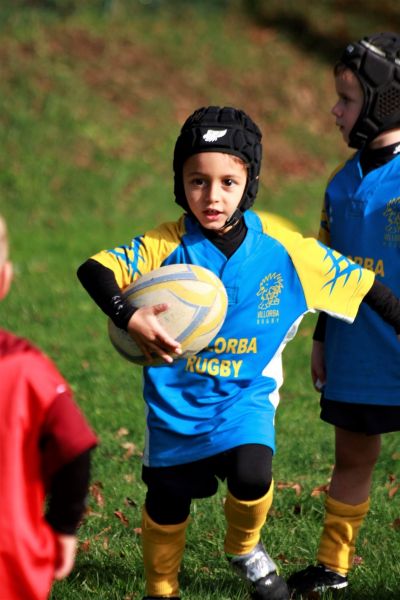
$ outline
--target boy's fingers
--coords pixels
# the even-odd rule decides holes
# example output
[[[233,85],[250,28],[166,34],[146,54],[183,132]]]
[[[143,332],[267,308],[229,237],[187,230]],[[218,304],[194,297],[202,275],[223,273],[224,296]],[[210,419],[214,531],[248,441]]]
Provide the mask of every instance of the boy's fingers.
[[[173,358],[165,349],[160,346],[156,344],[149,344],[148,348],[151,348],[152,353],[155,354],[160,357],[167,363],[169,363],[169,364],[173,362]],[[149,355],[151,360],[152,360],[153,356]]]
[[[162,303],[152,306],[153,312],[156,316],[159,314],[168,310],[169,306],[167,303]]]

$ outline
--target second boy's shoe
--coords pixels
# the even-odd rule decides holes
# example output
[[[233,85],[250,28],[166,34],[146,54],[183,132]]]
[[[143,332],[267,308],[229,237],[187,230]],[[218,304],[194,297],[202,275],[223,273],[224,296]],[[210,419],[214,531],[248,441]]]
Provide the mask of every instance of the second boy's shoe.
[[[158,596],[158,597],[151,596],[150,596],[143,597],[143,600],[180,600],[180,598],[178,597],[170,597],[161,596],[163,597]]]
[[[343,594],[348,586],[348,578],[335,572],[330,570],[321,564],[315,566],[311,565],[306,568],[291,575],[288,580],[288,585],[293,597],[305,595],[315,592],[323,593],[328,591]]]
[[[235,571],[243,578],[251,584],[252,590],[252,598],[255,600],[289,600],[289,590],[284,580],[277,573],[277,568],[274,562],[266,551],[262,543],[260,541],[255,548],[249,554],[238,556],[228,556],[228,560]]]

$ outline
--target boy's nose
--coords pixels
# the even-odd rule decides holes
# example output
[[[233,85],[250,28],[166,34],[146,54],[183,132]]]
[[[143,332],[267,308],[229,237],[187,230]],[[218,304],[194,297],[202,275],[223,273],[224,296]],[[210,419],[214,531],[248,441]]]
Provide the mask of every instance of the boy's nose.
[[[339,102],[336,102],[331,109],[331,114],[335,116],[339,116],[338,115],[340,111]]]
[[[209,200],[213,202],[219,202],[220,198],[220,187],[219,185],[215,183],[216,184],[211,184],[209,190]]]

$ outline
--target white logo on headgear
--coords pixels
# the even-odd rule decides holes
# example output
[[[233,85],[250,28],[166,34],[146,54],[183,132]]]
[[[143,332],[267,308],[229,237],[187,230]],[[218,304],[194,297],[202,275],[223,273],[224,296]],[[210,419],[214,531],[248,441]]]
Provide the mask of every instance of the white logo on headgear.
[[[227,129],[223,130],[214,130],[210,129],[203,135],[203,139],[207,142],[214,142],[225,135],[227,133]]]

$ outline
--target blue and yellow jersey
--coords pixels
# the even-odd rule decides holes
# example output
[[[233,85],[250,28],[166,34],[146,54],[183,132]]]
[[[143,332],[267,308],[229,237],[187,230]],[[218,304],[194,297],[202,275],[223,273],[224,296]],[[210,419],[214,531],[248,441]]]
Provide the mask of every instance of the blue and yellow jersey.
[[[129,245],[101,252],[91,257],[114,271],[119,286],[123,288],[142,274],[168,264],[197,264],[212,270],[224,283],[228,296],[228,313],[222,328],[209,347],[193,357],[176,361],[171,365],[144,368],[144,396],[147,406],[147,431],[144,461],[148,466],[166,466],[195,461],[239,445],[249,443],[265,444],[274,449],[274,417],[278,399],[278,388],[282,381],[281,354],[286,342],[293,336],[303,315],[309,311],[320,310],[350,322],[355,318],[361,300],[373,284],[374,275],[313,239],[307,239],[262,215],[247,210],[244,216],[248,230],[244,241],[229,259],[205,237],[197,222],[186,216],[173,223],[167,223],[134,238]]]
[[[400,156],[395,157],[386,164],[363,175],[360,163],[360,152],[357,153],[335,172],[327,187],[321,221],[319,238],[361,266],[371,271],[399,297],[400,290]],[[325,342],[325,354],[328,378],[325,393],[327,398],[346,402],[389,405],[400,405],[400,346],[394,329],[382,320],[380,316],[363,303],[352,327],[348,328],[336,320],[328,319]]]

